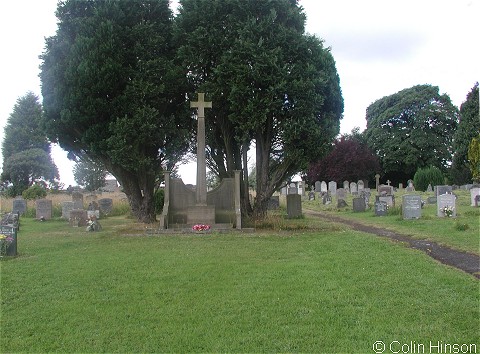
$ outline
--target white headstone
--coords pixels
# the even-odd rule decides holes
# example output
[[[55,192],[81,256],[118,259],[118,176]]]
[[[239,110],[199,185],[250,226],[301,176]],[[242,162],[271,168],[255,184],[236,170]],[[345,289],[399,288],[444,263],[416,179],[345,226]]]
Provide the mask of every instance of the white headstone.
[[[330,193],[330,195],[336,195],[337,183],[334,181],[330,181],[328,184],[328,190]]]
[[[448,216],[448,212],[451,211],[451,213],[450,217],[456,217],[456,198],[454,194],[443,194],[438,196],[437,197],[437,216],[440,217],[444,217]]]

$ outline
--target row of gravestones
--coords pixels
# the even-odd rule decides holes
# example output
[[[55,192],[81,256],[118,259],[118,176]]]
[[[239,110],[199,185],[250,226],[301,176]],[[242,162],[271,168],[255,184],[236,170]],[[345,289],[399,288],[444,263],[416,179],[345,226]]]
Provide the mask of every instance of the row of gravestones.
[[[315,181],[314,191],[317,192],[324,193],[328,192],[332,195],[336,195],[337,191],[337,182],[331,180],[328,184],[324,181],[320,182],[321,181]],[[343,181],[343,189],[347,192],[351,193],[352,195],[356,195],[360,193],[365,189],[365,184],[363,180],[359,180],[358,182],[353,182]]]
[[[91,215],[95,215],[97,218],[100,217],[100,213],[107,215],[112,212],[113,204],[113,200],[110,198],[103,198],[97,201],[95,200],[90,201],[88,210],[83,210],[83,196],[79,192],[74,198],[72,194],[72,201],[66,201],[62,203],[62,218],[70,221],[73,226],[81,226]],[[52,201],[48,199],[39,199],[35,201],[36,217],[38,219],[43,219],[47,220],[52,218]],[[27,202],[22,198],[17,198],[13,201],[12,212],[24,215],[27,209]]]

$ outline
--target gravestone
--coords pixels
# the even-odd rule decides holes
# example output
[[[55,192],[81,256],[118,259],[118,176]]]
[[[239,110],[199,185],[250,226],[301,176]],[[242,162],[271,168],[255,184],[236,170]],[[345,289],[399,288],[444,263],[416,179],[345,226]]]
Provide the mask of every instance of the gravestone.
[[[343,208],[348,206],[348,205],[344,199],[338,199],[337,202],[337,208]]]
[[[403,219],[417,219],[421,218],[421,208],[422,204],[420,195],[404,195],[402,198],[402,211]]]
[[[331,196],[327,193],[325,193],[322,198],[322,201],[323,205],[327,205],[331,203],[332,201],[332,200]]]
[[[437,196],[437,216],[440,217],[445,217],[446,215],[444,211],[444,207],[449,207],[453,209],[451,217],[456,217],[456,198],[454,194],[444,194]]]
[[[360,193],[365,189],[365,185],[363,181],[364,180],[358,180],[357,184],[358,192],[359,193]]]
[[[474,204],[475,207],[479,207],[480,205],[480,195],[476,195],[475,197]]]
[[[376,200],[377,202],[380,201],[386,202],[389,207],[391,207],[395,206],[395,200],[393,195],[379,195],[381,196],[376,196]]]
[[[75,209],[70,211],[70,217],[69,222],[70,226],[75,227],[79,227],[86,226],[88,217],[87,214],[87,210],[79,209]]]
[[[360,197],[364,198],[366,207],[367,209],[369,205],[369,201],[371,194],[370,189],[368,188],[366,188],[359,193],[359,197]]]
[[[95,201],[96,202],[98,198],[97,195],[93,194],[89,194],[89,195],[84,196],[84,200],[87,204],[87,205],[91,203],[93,201]]]
[[[378,194],[381,195],[393,195],[393,187],[391,186],[386,185],[382,185],[378,187]]]
[[[295,183],[291,183],[289,186],[288,191],[288,195],[293,194],[298,194],[298,190]]]
[[[287,186],[285,186],[281,188],[280,193],[281,195],[285,195],[289,194],[286,192],[288,191]]]
[[[326,192],[324,193],[328,192],[327,183],[324,181],[322,181],[321,184],[321,192]]]
[[[429,184],[428,185],[426,192],[433,192],[432,186],[433,185]]]
[[[70,219],[70,213],[72,209],[73,211],[74,202],[72,201],[64,201],[62,204],[62,218],[68,220]]]
[[[296,218],[301,216],[302,214],[302,209],[301,196],[298,194],[288,194],[286,198],[287,200],[287,212],[288,218]]]
[[[7,245],[6,251],[6,255],[9,256],[17,256],[17,228],[15,227],[4,225],[0,225],[0,234],[5,235],[3,236],[9,237],[13,239],[11,243]]]
[[[100,211],[98,205],[98,203],[94,200],[89,203],[87,210],[87,218],[90,219],[93,215],[97,219],[101,218],[100,217]]]
[[[331,196],[335,196],[336,194],[337,187],[337,183],[334,181],[330,181],[328,184],[328,192],[329,192]]]
[[[435,186],[435,192],[437,197],[440,195],[449,193],[450,194],[451,194],[453,190],[452,191],[452,186],[446,185],[438,185],[440,186]]]
[[[315,199],[315,193],[314,191],[310,191],[308,195],[309,202],[310,201],[314,201]]]
[[[303,196],[305,192],[305,183],[303,181],[299,181],[298,184],[298,194]]]
[[[275,210],[279,209],[280,204],[279,200],[279,196],[271,196],[268,201],[267,208],[269,210]]]
[[[357,198],[353,198],[353,211],[356,212],[363,212],[366,210],[365,199],[361,197],[355,197]]]
[[[350,191],[350,186],[349,181],[345,180],[343,183],[343,187],[346,191]]]
[[[357,184],[355,182],[351,182],[350,185],[350,193],[353,195],[358,195],[358,193]]]
[[[376,191],[377,189],[377,192],[380,185],[379,179],[380,181],[380,175],[378,174],[375,175],[376,185]]]
[[[470,189],[471,199],[471,206],[476,206],[475,204],[475,200],[476,196],[480,195],[480,188],[475,187]]]
[[[375,212],[375,216],[385,216],[387,215],[388,207],[387,203],[382,201],[376,201],[374,205]]]
[[[347,196],[347,193],[345,189],[343,188],[338,188],[336,192],[336,196],[337,200],[345,200]]]
[[[398,189],[401,190],[403,189],[403,183],[399,183]]]
[[[27,201],[20,197],[17,197],[17,198],[13,200],[12,211],[12,213],[17,213],[21,215],[24,215],[27,209]]]
[[[72,195],[72,200],[74,204],[73,210],[74,209],[83,209],[83,194],[78,192],[73,192]]]
[[[48,220],[52,218],[52,201],[47,199],[39,199],[35,201],[36,209],[36,218],[38,219],[42,218]]]
[[[427,200],[427,204],[436,204],[437,202],[437,197],[428,197]]]
[[[411,179],[407,181],[407,186],[406,191],[408,192],[415,191],[413,179],[412,181]]]
[[[321,192],[321,183],[320,181],[316,181],[315,184],[315,192]]]
[[[113,200],[110,198],[103,198],[98,200],[98,205],[99,209],[102,214],[107,215],[111,213],[113,209]]]

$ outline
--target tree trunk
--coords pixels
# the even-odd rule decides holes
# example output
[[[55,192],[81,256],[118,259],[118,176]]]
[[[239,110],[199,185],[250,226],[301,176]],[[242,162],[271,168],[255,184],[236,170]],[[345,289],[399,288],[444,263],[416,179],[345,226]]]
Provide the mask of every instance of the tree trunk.
[[[120,183],[128,199],[132,214],[136,217],[139,222],[146,223],[152,223],[156,221],[155,205],[154,200],[154,191],[155,175],[151,173],[147,173],[144,171],[138,171],[136,174],[122,169],[118,168],[111,168],[112,173]]]

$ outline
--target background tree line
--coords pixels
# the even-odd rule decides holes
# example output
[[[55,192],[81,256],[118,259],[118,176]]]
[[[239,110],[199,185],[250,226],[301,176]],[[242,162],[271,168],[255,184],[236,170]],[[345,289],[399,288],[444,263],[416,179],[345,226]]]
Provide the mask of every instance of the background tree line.
[[[472,177],[467,147],[479,131],[477,83],[459,110],[453,106],[448,95],[439,95],[437,87],[428,85],[416,86],[378,100],[367,108],[367,129],[362,133],[355,131],[336,140],[343,111],[343,98],[333,56],[320,39],[305,33],[305,14],[296,0],[257,1],[253,0],[181,0],[178,14],[174,16],[167,1],[86,1],[68,0],[59,3],[57,10],[58,28],[55,35],[46,39],[41,68],[43,108],[35,97],[36,127],[43,143],[34,160],[49,155],[49,142],[57,143],[79,162],[78,179],[87,184],[91,176],[81,176],[81,164],[101,177],[107,171],[119,181],[128,197],[133,214],[142,222],[155,221],[154,194],[162,179],[163,170],[174,170],[186,154],[194,152],[196,126],[188,103],[201,90],[215,103],[206,113],[207,133],[207,165],[217,178],[231,177],[234,170],[243,169],[242,206],[245,214],[265,215],[268,200],[275,190],[297,173],[306,174],[311,181],[319,179],[370,179],[377,172],[395,182],[407,180],[420,168],[432,165],[437,167],[455,183],[466,182]],[[4,172],[1,180],[24,187],[36,180],[55,181],[59,174],[52,165],[49,173],[17,178],[10,165],[20,166],[12,156],[20,151],[9,151],[11,142],[4,141]],[[253,207],[248,201],[248,180],[247,153],[251,146],[255,146],[256,170],[254,174],[257,197]],[[20,152],[31,149],[25,143]],[[327,172],[326,178],[318,177]]]

